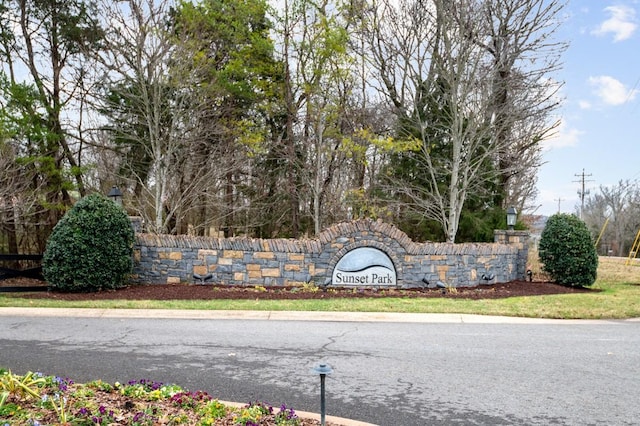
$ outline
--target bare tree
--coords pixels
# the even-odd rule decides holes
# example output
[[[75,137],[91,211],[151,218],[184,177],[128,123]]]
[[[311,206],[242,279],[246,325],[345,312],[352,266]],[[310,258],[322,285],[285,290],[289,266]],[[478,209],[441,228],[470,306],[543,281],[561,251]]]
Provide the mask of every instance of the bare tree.
[[[512,177],[526,170],[515,158],[531,157],[527,166],[536,168],[539,164],[539,142],[554,124],[546,124],[553,109],[557,84],[541,81],[546,74],[556,69],[557,61],[531,71],[528,62],[543,61],[553,45],[542,42],[552,36],[560,6],[558,2],[553,2],[550,9],[542,8],[542,1],[521,1],[517,2],[461,0],[454,1],[434,0],[429,2],[409,0],[394,2],[383,0],[374,4],[369,20],[368,34],[372,52],[371,63],[377,72],[378,88],[386,95],[398,120],[400,136],[419,140],[419,152],[409,154],[416,166],[410,171],[403,170],[399,178],[393,179],[391,191],[399,196],[412,209],[441,224],[447,241],[455,241],[463,206],[469,196],[488,195],[500,180],[504,191],[530,196],[532,185],[520,184],[519,190],[509,189],[508,182],[515,183]]]
[[[280,138],[284,147],[283,156],[286,161],[286,177],[285,187],[288,192],[292,236],[299,230],[319,233],[326,220],[339,220],[347,217],[343,199],[353,182],[351,170],[354,155],[352,141],[353,134],[356,129],[353,98],[355,87],[354,63],[348,50],[348,18],[344,13],[346,1],[323,1],[295,0],[285,2],[284,7],[276,17],[279,24],[281,55],[284,68],[284,99],[286,117]],[[309,223],[309,218],[313,225],[313,229],[304,229],[299,222]]]
[[[34,181],[33,171],[26,165],[17,160],[18,156],[16,147],[8,141],[0,140],[0,251],[7,251],[11,253],[38,251],[42,250],[41,241],[36,240],[37,235],[34,231],[37,225],[37,220],[45,210],[40,204],[40,192],[44,189],[40,187],[33,187]]]
[[[640,191],[636,183],[628,181],[621,181],[617,184],[612,186],[600,186],[599,191],[586,199],[583,215],[583,219],[589,228],[594,238],[600,237],[601,252],[606,255],[610,249],[614,255],[627,256],[640,227],[640,222],[638,215],[640,211],[638,202]]]
[[[340,171],[346,171],[348,153],[343,142],[351,134],[351,127],[346,122],[349,98],[353,85],[352,76],[349,69],[351,60],[347,52],[347,35],[343,18],[340,13],[341,5],[339,1],[332,5],[325,0],[318,3],[305,1],[301,2],[300,40],[295,41],[297,89],[302,116],[300,131],[301,144],[305,149],[308,166],[301,169],[305,187],[303,191],[305,198],[310,199],[312,207],[310,214],[313,220],[315,235],[321,231],[330,194],[340,199],[343,192],[335,184],[340,175]],[[333,204],[334,211],[338,205]]]
[[[499,184],[503,192],[503,208],[514,204],[522,211],[535,196],[536,171],[541,164],[541,140],[550,136],[560,122],[552,117],[560,102],[558,92],[562,84],[553,78],[554,74],[561,66],[561,56],[568,44],[554,37],[563,19],[562,12],[566,4],[564,0],[518,0],[512,1],[493,0],[473,3],[483,11],[479,18],[483,20],[486,33],[478,33],[472,30],[466,34],[490,55],[492,72],[490,100],[491,104],[489,112],[493,118],[493,137],[497,139],[501,148],[496,152],[495,162],[500,175]]]
[[[194,68],[193,53],[189,48],[187,39],[180,41],[169,30],[171,1],[132,0],[125,2],[103,1],[101,10],[111,27],[106,35],[106,48],[99,59],[104,67],[102,112],[109,118],[101,133],[96,133],[96,146],[105,146],[104,129],[109,135],[108,147],[118,153],[120,164],[113,171],[112,180],[124,182],[132,192],[129,208],[142,217],[152,233],[187,232],[190,226],[201,234],[211,224],[213,218],[220,218],[224,202],[221,198],[225,177],[232,166],[223,158],[230,158],[229,147],[208,143],[224,132],[216,114],[211,117],[211,101],[207,92],[195,90],[201,83],[202,69]],[[203,205],[217,205],[217,214],[202,214]],[[208,120],[218,125],[202,127]],[[113,161],[114,157],[102,155],[103,160]]]
[[[387,3],[379,7],[379,19],[371,29],[375,65],[381,81],[401,123],[400,134],[408,138],[416,138],[419,142],[419,151],[415,157],[418,165],[416,172],[424,175],[417,179],[392,179],[393,187],[412,207],[442,225],[447,241],[454,242],[463,205],[469,191],[482,180],[486,164],[495,148],[496,141],[491,138],[486,101],[490,74],[482,50],[467,40],[458,22],[478,24],[476,13],[468,5],[436,1],[425,7],[417,2],[400,2],[398,8]]]
[[[171,114],[169,98],[171,90],[168,79],[168,65],[173,45],[163,26],[168,13],[169,3],[165,1],[157,2],[150,0],[133,0],[125,2],[104,1],[101,5],[105,20],[110,24],[105,40],[106,48],[100,58],[105,70],[104,75],[105,104],[104,111],[121,121],[110,123],[107,127],[121,144],[121,149],[133,151],[131,159],[137,163],[124,164],[135,183],[137,196],[131,208],[144,218],[151,230],[157,232],[167,232],[167,216],[165,212],[165,202],[170,196],[170,172],[181,142],[178,136],[177,122]],[[150,209],[144,204],[149,201]]]

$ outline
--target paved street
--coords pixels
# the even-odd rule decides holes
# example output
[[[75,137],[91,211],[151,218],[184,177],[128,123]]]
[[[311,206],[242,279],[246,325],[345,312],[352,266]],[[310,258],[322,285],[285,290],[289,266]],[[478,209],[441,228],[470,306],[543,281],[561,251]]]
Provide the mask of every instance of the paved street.
[[[313,314],[268,315],[266,319],[245,319],[240,315],[220,318],[196,313],[168,318],[110,317],[102,312],[84,317],[68,311],[64,317],[34,316],[29,311],[17,313],[0,308],[0,366],[22,373],[31,370],[86,381],[101,378],[110,382],[144,378],[175,383],[192,390],[206,390],[219,399],[243,402],[259,400],[307,411],[319,411],[319,378],[310,372],[317,363],[327,362],[335,371],[327,380],[327,414],[385,425],[608,425],[640,424],[640,321],[573,322],[505,320],[463,316],[366,317],[362,322],[357,316],[335,317],[320,313],[320,321],[308,321]]]

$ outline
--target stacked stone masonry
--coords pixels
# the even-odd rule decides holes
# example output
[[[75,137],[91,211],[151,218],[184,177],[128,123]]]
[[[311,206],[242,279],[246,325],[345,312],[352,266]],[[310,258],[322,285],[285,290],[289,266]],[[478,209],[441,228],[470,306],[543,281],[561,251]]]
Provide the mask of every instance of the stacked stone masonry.
[[[257,286],[289,286],[306,284],[330,285],[333,269],[342,256],[357,247],[375,247],[388,255],[396,269],[398,288],[425,287],[425,282],[434,283],[439,281],[449,286],[473,286],[485,283],[505,282],[525,278],[528,247],[528,233],[520,231],[496,231],[495,243],[472,243],[462,244],[413,242],[406,234],[391,224],[372,220],[359,220],[334,225],[319,234],[316,238],[300,240],[284,239],[217,238],[144,234],[137,234],[134,252],[134,281],[147,284],[194,283],[194,274],[202,276],[210,275],[208,282],[219,284]]]

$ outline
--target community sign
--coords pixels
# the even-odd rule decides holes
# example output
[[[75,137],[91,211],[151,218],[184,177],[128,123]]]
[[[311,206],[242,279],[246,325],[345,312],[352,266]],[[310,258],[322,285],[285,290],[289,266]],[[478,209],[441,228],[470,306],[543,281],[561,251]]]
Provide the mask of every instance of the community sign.
[[[346,253],[337,263],[332,274],[332,285],[344,287],[352,286],[357,287],[363,286],[388,287],[395,287],[397,282],[396,277],[396,271],[393,263],[389,256],[381,250],[373,247],[360,247]]]

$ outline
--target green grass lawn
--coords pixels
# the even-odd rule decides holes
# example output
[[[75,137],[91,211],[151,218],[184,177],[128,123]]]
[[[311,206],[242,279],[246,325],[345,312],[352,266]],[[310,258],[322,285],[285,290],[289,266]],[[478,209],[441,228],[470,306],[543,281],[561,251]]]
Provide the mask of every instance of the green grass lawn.
[[[440,298],[399,298],[300,300],[222,300],[188,301],[123,301],[119,300],[103,301],[66,302],[41,299],[25,299],[14,296],[0,296],[0,307],[31,307],[133,309],[187,309],[220,310],[292,311],[369,312],[436,313],[451,313],[510,316],[541,318],[584,319],[620,319],[640,317],[640,261],[634,260],[631,265],[626,265],[626,259],[601,257],[599,262],[598,279],[592,288],[602,290],[598,292],[498,299],[475,300]]]

